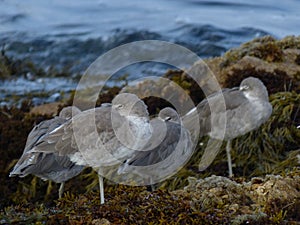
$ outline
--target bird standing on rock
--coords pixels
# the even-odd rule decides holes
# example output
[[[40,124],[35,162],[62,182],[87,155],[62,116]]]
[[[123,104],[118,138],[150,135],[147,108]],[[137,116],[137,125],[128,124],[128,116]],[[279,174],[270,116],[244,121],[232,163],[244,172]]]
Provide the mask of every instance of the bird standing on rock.
[[[64,183],[68,180],[77,175],[84,169],[84,166],[79,166],[74,163],[66,156],[61,156],[54,152],[36,152],[35,149],[42,143],[46,143],[50,133],[72,118],[72,114],[74,116],[79,113],[81,113],[79,109],[73,106],[69,106],[62,109],[59,116],[53,118],[49,120],[43,121],[34,127],[28,136],[24,151],[21,157],[14,167],[9,176],[11,177],[14,176],[24,177],[30,174],[32,174],[44,180],[49,180],[53,181],[57,183],[61,183],[59,190],[59,198],[61,198],[64,190]]]
[[[197,105],[197,107],[189,111],[182,119],[184,125],[191,127],[199,125],[194,123],[196,115],[197,113],[200,121],[200,138],[201,136],[210,135],[213,144],[206,148],[199,165],[199,170],[202,171],[206,169],[212,162],[220,150],[220,144],[223,140],[227,141],[226,147],[228,162],[229,176],[233,177],[231,158],[231,140],[237,137],[245,134],[260,127],[264,123],[268,120],[272,112],[272,105],[269,103],[268,92],[265,86],[258,78],[248,77],[242,81],[239,87],[228,89],[224,89],[209,96]]]
[[[151,185],[169,177],[183,167],[193,153],[194,146],[193,144],[188,130],[182,126],[180,118],[176,111],[170,107],[166,107],[159,112],[158,118],[154,118],[150,122],[153,132],[149,141],[141,151],[136,151],[134,155],[123,163],[118,170],[118,174],[131,175],[136,175],[133,180],[139,185]]]
[[[100,203],[104,204],[104,189],[102,168],[104,168],[120,164],[125,160],[131,157],[135,150],[141,149],[151,135],[151,127],[150,129],[147,107],[135,94],[123,93],[118,95],[113,99],[112,104],[103,104],[102,106],[87,110],[80,113],[75,116],[69,121],[52,131],[45,142],[36,147],[35,151],[39,152],[50,153],[68,157],[70,161],[79,166],[88,166],[97,170],[98,174],[100,190]]]

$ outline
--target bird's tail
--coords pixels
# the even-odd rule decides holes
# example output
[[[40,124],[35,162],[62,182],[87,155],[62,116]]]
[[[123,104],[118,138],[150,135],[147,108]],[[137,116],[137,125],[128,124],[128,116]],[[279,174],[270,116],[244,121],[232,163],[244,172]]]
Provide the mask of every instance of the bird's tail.
[[[34,164],[34,163],[37,159],[38,155],[34,154],[24,154],[26,155],[22,155],[18,162],[16,164],[11,172],[10,171],[9,177],[17,176],[22,177],[24,177],[29,174],[28,172],[28,168],[30,168],[30,166]]]

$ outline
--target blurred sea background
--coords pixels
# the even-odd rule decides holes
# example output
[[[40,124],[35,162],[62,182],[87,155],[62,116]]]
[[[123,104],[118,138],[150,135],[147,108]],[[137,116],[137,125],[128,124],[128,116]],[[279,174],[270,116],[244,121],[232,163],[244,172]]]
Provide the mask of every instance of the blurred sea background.
[[[38,95],[32,99],[34,104],[54,101],[61,98],[61,93],[67,93],[76,88],[78,79],[92,62],[102,54],[120,45],[134,41],[145,40],[161,40],[179,44],[198,54],[202,58],[220,56],[228,50],[248,41],[268,34],[278,38],[282,38],[288,35],[300,35],[300,0],[277,1],[265,0],[248,1],[244,0],[227,1],[223,0],[158,0],[144,1],[132,0],[128,1],[112,0],[71,0],[51,0],[47,1],[31,0],[0,0],[0,49],[9,57],[30,63],[47,72],[47,77],[39,77],[30,70],[22,74],[14,74],[8,79],[0,81],[0,105],[13,104],[11,97],[30,95]],[[129,71],[121,70],[128,75],[131,80],[147,75],[161,75],[166,72],[166,65],[154,65],[145,64],[127,68]],[[46,91],[47,95],[43,96],[37,94]]]

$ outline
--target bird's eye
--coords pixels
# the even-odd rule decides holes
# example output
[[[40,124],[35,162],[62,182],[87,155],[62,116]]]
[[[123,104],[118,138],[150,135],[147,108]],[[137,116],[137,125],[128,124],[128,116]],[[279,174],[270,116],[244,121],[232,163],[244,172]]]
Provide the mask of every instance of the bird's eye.
[[[248,85],[244,85],[239,89],[242,90],[248,90],[249,88],[249,86]]]
[[[165,121],[170,121],[171,119],[171,117],[167,117],[166,116]]]
[[[119,109],[121,109],[125,106],[123,104],[119,104],[117,107]]]

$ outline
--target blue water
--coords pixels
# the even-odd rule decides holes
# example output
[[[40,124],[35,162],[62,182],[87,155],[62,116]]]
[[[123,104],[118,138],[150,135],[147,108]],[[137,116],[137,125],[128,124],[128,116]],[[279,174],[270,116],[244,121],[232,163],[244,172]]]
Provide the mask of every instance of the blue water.
[[[28,60],[34,62],[42,68],[46,70],[54,69],[58,71],[68,70],[74,77],[84,71],[90,63],[102,54],[111,49],[122,44],[134,41],[151,39],[168,41],[182,45],[197,53],[202,58],[222,55],[226,51],[254,38],[269,34],[279,38],[289,35],[300,35],[300,0],[277,1],[265,0],[248,1],[244,0],[227,1],[223,0],[216,1],[202,0],[146,0],[142,1],[134,0],[127,1],[113,0],[53,0],[49,1],[31,0],[0,0],[0,45],[6,52],[10,56],[24,61]],[[53,85],[48,85],[46,90],[60,89],[66,91],[75,86],[75,81],[68,86],[65,82],[58,82],[53,78]],[[0,99],[15,94],[11,92],[13,88],[4,88],[15,84],[6,81],[5,86],[1,81]],[[25,85],[24,92],[29,91],[31,86],[36,91],[34,81],[32,85]],[[23,92],[18,88],[17,96]]]

